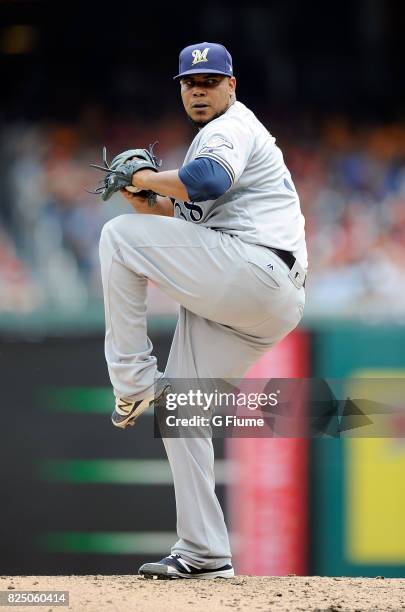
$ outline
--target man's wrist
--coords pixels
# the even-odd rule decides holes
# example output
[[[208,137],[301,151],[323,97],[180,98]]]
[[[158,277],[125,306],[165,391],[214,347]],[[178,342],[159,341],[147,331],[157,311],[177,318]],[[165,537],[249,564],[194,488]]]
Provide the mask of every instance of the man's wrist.
[[[138,171],[133,174],[132,179],[132,185],[140,189],[149,189],[148,182],[152,175],[156,175],[155,174],[154,170],[144,169]]]
[[[141,190],[150,190],[164,196],[171,196],[180,200],[188,200],[189,198],[186,188],[178,176],[178,170],[174,170],[161,172],[155,172],[146,168],[134,173],[132,177],[132,185]]]

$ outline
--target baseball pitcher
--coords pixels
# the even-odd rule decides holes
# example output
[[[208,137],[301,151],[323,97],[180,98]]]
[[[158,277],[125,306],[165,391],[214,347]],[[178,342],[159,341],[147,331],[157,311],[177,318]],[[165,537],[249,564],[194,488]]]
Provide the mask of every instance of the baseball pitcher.
[[[303,315],[307,261],[303,218],[295,186],[274,138],[247,107],[236,99],[236,81],[229,52],[221,44],[205,42],[187,47],[180,52],[178,80],[184,109],[197,129],[181,169],[162,171],[152,149],[133,149],[117,155],[110,164],[104,159],[105,178],[99,192],[104,200],[119,190],[140,214],[119,215],[104,226],[100,241],[100,253],[106,322],[105,355],[116,400],[111,422],[120,429],[129,426],[166,390],[165,381],[172,379],[240,379],[252,364],[296,327]],[[178,539],[168,556],[159,561],[144,564],[138,572],[146,577],[171,578],[231,578],[234,574],[226,525],[214,488],[214,457],[211,437],[203,436],[187,438],[167,438],[163,440],[173,475],[176,499]],[[147,279],[180,304],[180,313],[164,376],[158,369],[146,326]]]

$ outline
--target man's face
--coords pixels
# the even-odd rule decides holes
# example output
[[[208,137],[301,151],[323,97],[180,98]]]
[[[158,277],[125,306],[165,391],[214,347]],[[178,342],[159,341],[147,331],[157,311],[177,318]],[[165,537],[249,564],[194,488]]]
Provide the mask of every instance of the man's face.
[[[223,75],[206,73],[208,74],[195,74],[187,76],[181,79],[181,95],[184,107],[186,112],[195,125],[202,127],[225,112],[233,102],[236,85],[236,81],[235,77],[228,77]]]

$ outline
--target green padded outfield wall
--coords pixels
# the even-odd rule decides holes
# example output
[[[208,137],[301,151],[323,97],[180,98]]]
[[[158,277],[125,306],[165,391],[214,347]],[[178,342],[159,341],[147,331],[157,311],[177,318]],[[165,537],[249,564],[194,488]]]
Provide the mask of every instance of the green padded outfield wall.
[[[311,440],[311,537],[312,541],[310,565],[312,574],[338,576],[377,576],[404,577],[405,571],[405,436],[401,438],[369,438],[321,439]],[[314,331],[312,350],[313,377],[329,378],[401,378],[405,376],[405,327],[381,327],[356,323],[340,323]]]

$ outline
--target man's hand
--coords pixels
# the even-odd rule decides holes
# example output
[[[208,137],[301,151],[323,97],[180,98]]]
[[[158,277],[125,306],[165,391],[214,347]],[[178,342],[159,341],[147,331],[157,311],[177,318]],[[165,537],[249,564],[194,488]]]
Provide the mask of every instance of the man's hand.
[[[150,212],[150,208],[148,205],[148,200],[144,193],[144,192],[137,193],[133,193],[129,192],[126,188],[120,189],[120,194],[133,206],[136,211],[140,213],[145,212],[148,207],[149,209],[147,212]]]
[[[170,199],[166,197],[158,196],[155,206],[151,208],[148,201],[148,198],[138,193],[130,193],[125,188],[119,191],[123,197],[128,201],[137,213],[142,214],[150,214],[174,217],[174,212],[173,205]]]

